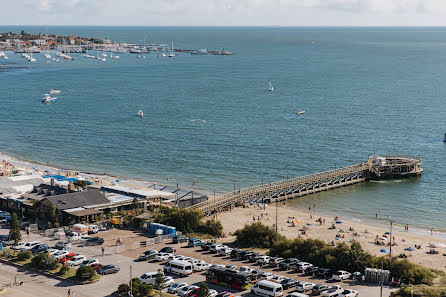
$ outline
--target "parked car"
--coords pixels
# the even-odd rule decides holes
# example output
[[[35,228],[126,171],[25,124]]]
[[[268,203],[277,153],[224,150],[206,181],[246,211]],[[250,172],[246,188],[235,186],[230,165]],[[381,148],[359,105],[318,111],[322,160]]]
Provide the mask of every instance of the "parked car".
[[[207,262],[198,262],[194,264],[193,265],[193,270],[196,271],[203,271],[208,270],[211,265],[206,263]]]
[[[288,258],[283,261],[278,264],[280,265],[278,265],[281,270],[287,270],[291,269],[294,264],[298,263],[298,259],[294,258]]]
[[[70,260],[67,261],[67,265],[70,266],[77,266],[81,264],[85,259],[86,261],[86,257],[82,255],[79,255],[75,256]]]
[[[154,260],[157,261],[165,261],[173,254],[160,252],[156,255],[155,254]]]
[[[88,259],[87,259],[83,261],[80,265],[81,266],[92,266],[90,265],[95,264],[99,263],[98,259],[92,258]]]
[[[55,245],[56,248],[64,249],[71,248],[71,243],[65,240],[60,240],[62,241],[58,241]]]
[[[261,266],[265,265],[269,264],[270,258],[269,256],[262,256],[258,257],[258,258],[256,262],[261,265],[263,265]]]
[[[253,269],[247,266],[240,266],[239,270],[242,272],[251,272],[255,269]]]
[[[225,268],[229,270],[237,270],[237,266],[233,264],[228,264],[230,265],[225,265]]]
[[[212,289],[210,289],[209,292],[209,297],[215,297],[219,294],[218,293],[216,290]]]
[[[322,296],[327,297],[331,297],[338,296],[338,294],[340,294],[344,291],[342,287],[338,285],[333,285],[335,286],[331,286],[329,289],[322,292]]]
[[[85,243],[87,245],[102,245],[104,243],[104,239],[99,237],[91,237],[87,239],[86,238]]]
[[[42,243],[38,244],[34,246],[30,249],[33,254],[35,254],[45,252],[49,249],[49,246],[45,243]]]
[[[296,291],[301,292],[311,291],[312,289],[315,285],[314,283],[306,282],[298,282],[300,283],[296,284]]]
[[[188,242],[189,240],[189,238],[185,236],[181,235],[177,235],[179,236],[174,236],[172,239],[172,243],[175,244],[181,243],[184,242]]]
[[[169,253],[171,254],[176,252],[176,249],[172,247],[166,246],[168,247],[164,247],[158,252],[161,253]]]
[[[35,246],[41,243],[40,241],[31,241],[33,242],[28,242],[21,246],[20,251],[24,251],[29,250]]]
[[[163,289],[168,287],[174,283],[174,278],[170,276],[164,276],[164,282],[162,288]],[[155,287],[153,288],[160,289],[158,285],[155,283],[153,286]]]
[[[295,287],[298,282],[298,281],[293,279],[287,278],[286,278],[280,283],[285,291],[286,290],[287,290],[293,287]]]
[[[298,262],[298,263],[294,265],[295,271],[298,272],[303,272],[308,268],[313,266],[313,265],[307,262]]]
[[[217,252],[221,255],[226,256],[230,255],[231,251],[232,253],[232,248],[228,247],[224,247],[226,248],[222,248]]]
[[[326,268],[320,268],[316,273],[316,275],[322,278],[328,279],[332,277],[332,274],[330,269]]]
[[[315,266],[311,266],[307,268],[306,268],[304,272],[306,274],[304,275],[311,276],[316,275],[316,274],[319,269],[319,267]]]
[[[63,257],[64,257],[69,254],[69,252],[65,250],[59,250],[59,251],[51,255],[53,258],[60,259]]]
[[[251,253],[248,257],[248,261],[254,263],[255,263],[260,256],[264,256],[258,253],[252,252],[254,253]]]
[[[171,285],[167,288],[167,292],[171,294],[175,294],[177,291],[182,289],[183,288],[188,286],[188,284],[184,282],[178,282],[180,283],[175,283]]]
[[[99,263],[95,263],[91,265],[92,268],[96,270],[98,270],[102,268],[103,267],[105,267],[101,264]]]
[[[230,258],[236,259],[240,257],[240,255],[243,251],[239,249],[233,249],[230,254]]]
[[[286,259],[279,257],[271,257],[269,262],[269,266],[272,267],[277,267],[279,264],[280,263],[284,261]]]
[[[61,251],[59,249],[49,248],[49,250],[48,248],[46,252],[50,255],[49,256],[53,257],[52,256],[56,253]]]
[[[76,254],[72,253],[70,253],[66,255],[58,259],[63,263],[66,262],[70,260],[76,256]]]
[[[352,274],[346,271],[340,270],[336,272],[335,272],[332,277],[333,280],[342,281],[347,279],[350,278],[351,275]]]
[[[222,291],[224,292],[220,292],[217,296],[218,297],[234,297],[234,295],[232,293],[227,291]]]
[[[181,289],[177,291],[177,295],[182,296],[187,296],[187,294],[188,294],[195,289],[200,288],[194,285],[190,285],[186,287],[184,287]]]
[[[97,270],[97,273],[103,275],[109,274],[116,273],[120,271],[120,269],[118,265],[106,265]]]
[[[337,296],[342,297],[356,297],[358,296],[358,292],[354,290],[347,289],[345,290]]]
[[[273,277],[269,280],[280,284],[281,284],[284,279],[285,281],[285,277],[284,277],[280,275],[273,275]]]
[[[143,261],[147,260],[154,259],[157,254],[158,256],[158,251],[156,250],[148,250],[143,253],[143,254],[139,256],[138,260]]]
[[[210,242],[205,242],[205,243],[201,245],[201,249],[205,251],[206,251],[210,250],[210,246],[214,243]]]
[[[11,249],[15,250],[16,251],[20,251],[22,247],[27,243],[21,241],[16,245],[11,247]]]
[[[212,253],[218,253],[218,250],[224,246],[221,244],[213,243],[210,247],[209,251]]]
[[[192,247],[201,246],[205,243],[202,240],[198,239],[189,239],[188,243],[188,247]]]
[[[329,286],[325,284],[317,284],[313,287],[312,292],[314,295],[318,295],[325,291],[329,289]]]

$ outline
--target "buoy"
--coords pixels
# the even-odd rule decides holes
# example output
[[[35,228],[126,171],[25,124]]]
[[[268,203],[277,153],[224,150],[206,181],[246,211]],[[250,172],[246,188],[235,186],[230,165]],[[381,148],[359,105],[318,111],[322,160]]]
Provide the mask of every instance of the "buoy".
[[[143,111],[141,110],[138,111],[138,116],[141,117],[143,117]]]

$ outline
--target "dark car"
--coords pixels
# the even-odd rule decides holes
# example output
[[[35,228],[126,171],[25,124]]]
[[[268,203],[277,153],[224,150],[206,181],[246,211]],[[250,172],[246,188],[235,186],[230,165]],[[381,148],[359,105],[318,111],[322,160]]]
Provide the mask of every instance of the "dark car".
[[[230,254],[230,258],[236,259],[239,258],[240,255],[243,251],[239,249],[233,249]]]
[[[209,250],[211,245],[212,245],[212,242],[205,242],[205,243],[201,245],[201,249],[207,251]]]
[[[295,287],[298,282],[299,281],[297,281],[293,279],[287,278],[285,279],[280,283],[282,286],[284,290],[291,289],[289,288]]]
[[[155,257],[158,253],[158,251],[154,250],[147,250],[149,251],[145,251],[142,255],[140,255],[138,259],[142,261],[147,260],[149,260]]]
[[[304,271],[305,275],[310,276],[317,275],[317,273],[320,268],[316,266],[311,266],[313,267],[309,267]]]
[[[168,247],[168,246],[163,248],[158,252],[161,253],[175,253],[176,251],[176,249],[172,247]]]
[[[0,235],[0,242],[5,242],[9,241],[9,235]]]
[[[99,237],[92,237],[87,240],[86,239],[85,245],[102,245],[104,243],[104,239]]]
[[[120,269],[118,265],[106,265],[97,270],[97,273],[102,275],[116,273],[120,271]]]
[[[172,243],[175,244],[184,242],[188,242],[189,238],[185,236],[181,235],[177,236],[174,236],[172,239]]]
[[[316,275],[322,278],[326,279],[330,279],[332,277],[332,273],[330,269],[326,268],[320,268],[317,272],[316,270]]]
[[[315,295],[321,294],[322,292],[328,290],[329,288],[329,286],[324,284],[316,284],[312,289],[312,294]]]
[[[262,255],[258,253],[253,253],[255,252],[251,253],[248,257],[249,262],[256,262],[257,258],[256,260],[256,257]]]
[[[241,252],[239,257],[243,260],[245,260],[249,259],[249,256],[254,252],[248,251],[244,251],[242,252]]]
[[[298,259],[294,258],[288,258],[286,259],[280,263],[279,263],[278,267],[282,270],[288,270],[292,268],[293,266],[299,262]]]
[[[49,249],[49,247],[46,243],[42,243],[40,244],[39,244],[35,246],[30,249],[33,254],[45,252]]]

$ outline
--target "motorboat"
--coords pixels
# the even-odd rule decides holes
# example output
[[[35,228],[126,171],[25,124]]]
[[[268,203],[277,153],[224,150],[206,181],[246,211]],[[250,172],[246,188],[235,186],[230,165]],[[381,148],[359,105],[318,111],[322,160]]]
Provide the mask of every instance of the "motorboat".
[[[62,92],[59,90],[55,90],[51,89],[50,92],[50,94],[59,94]]]
[[[297,111],[297,115],[304,115],[305,113],[305,111],[300,109],[300,110]]]
[[[138,116],[141,117],[143,117],[143,111],[141,110],[138,111]]]
[[[270,81],[269,83],[269,90],[271,93],[274,89]]]
[[[53,102],[58,98],[56,97],[51,97],[50,94],[45,94],[43,99],[42,102],[43,103],[49,103]]]
[[[50,59],[51,59],[51,55],[50,55],[47,53],[45,53],[44,56],[45,58]]]

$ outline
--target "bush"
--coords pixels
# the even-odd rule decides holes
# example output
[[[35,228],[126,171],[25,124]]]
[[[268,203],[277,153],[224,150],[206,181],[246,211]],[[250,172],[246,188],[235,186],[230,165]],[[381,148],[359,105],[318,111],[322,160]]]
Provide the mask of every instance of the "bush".
[[[276,241],[276,235],[278,241],[285,238],[281,235],[276,233],[275,228],[264,225],[260,222],[256,222],[251,224],[245,225],[243,229],[235,230],[234,234],[237,238],[236,243],[242,246],[258,247],[263,248],[271,247]]]
[[[133,296],[136,297],[143,297],[151,295],[153,288],[152,286],[144,283],[139,279],[137,278],[133,278],[132,281],[132,288]]]
[[[69,269],[70,268],[66,265],[62,265],[60,269],[58,274],[60,275],[64,275],[68,273]]]
[[[47,271],[48,270],[52,270],[56,269],[58,264],[57,260],[52,258],[46,253],[41,253],[31,259],[31,266],[35,268],[41,270]]]
[[[119,285],[118,288],[118,293],[123,294],[125,294],[130,291],[130,289],[129,284],[125,283],[123,283]]]
[[[24,261],[28,260],[32,258],[32,252],[29,250],[26,251],[17,253],[17,260],[20,261]]]
[[[89,185],[88,181],[84,180],[78,180],[73,183],[73,184],[78,187],[84,188]]]
[[[188,209],[181,209],[179,210],[172,208],[161,207],[160,212],[155,215],[155,222],[167,225],[176,227],[178,231],[185,233],[194,232],[198,232],[201,226],[201,221],[204,216],[202,212],[198,210]]]
[[[197,297],[209,297],[210,295],[208,286],[206,282],[202,282],[199,288],[197,295]]]
[[[201,232],[207,234],[217,237],[218,237],[222,236],[223,232],[223,226],[220,221],[219,221],[212,219],[210,220],[206,220],[204,224],[201,227]]]
[[[76,278],[81,281],[90,280],[96,275],[96,271],[90,266],[80,266],[76,271]]]

